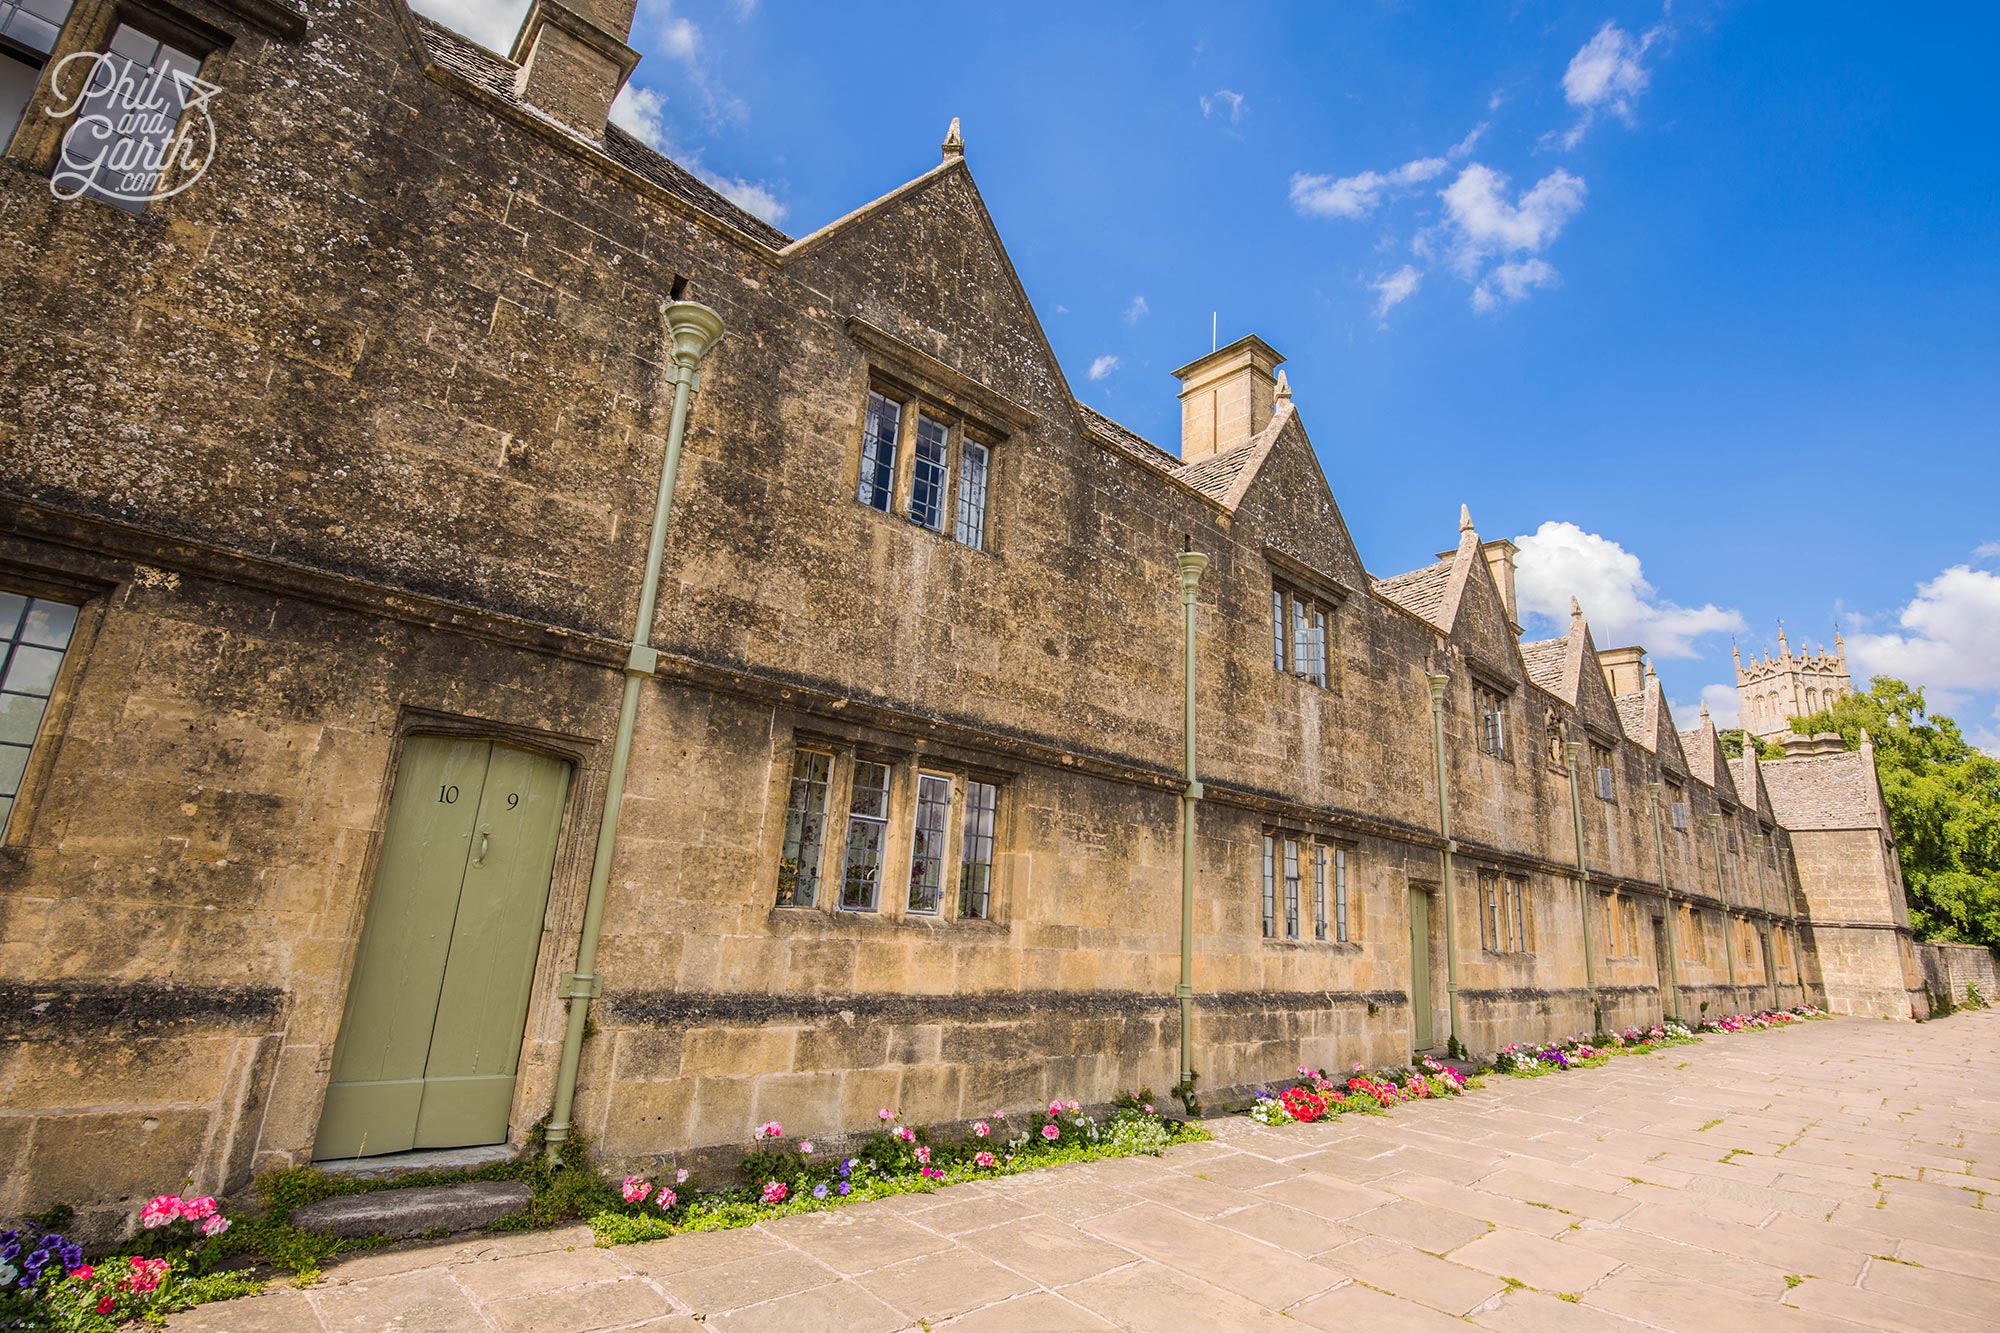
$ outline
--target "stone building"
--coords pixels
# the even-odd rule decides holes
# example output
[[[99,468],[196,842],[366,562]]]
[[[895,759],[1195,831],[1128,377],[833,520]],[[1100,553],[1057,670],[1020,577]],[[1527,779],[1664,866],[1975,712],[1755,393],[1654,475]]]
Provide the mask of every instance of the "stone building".
[[[1781,741],[1792,735],[1791,722],[1831,707],[1835,701],[1852,693],[1852,683],[1844,656],[1844,640],[1836,626],[1834,653],[1827,653],[1822,642],[1818,652],[1794,656],[1781,623],[1778,634],[1779,652],[1775,658],[1766,651],[1761,658],[1754,654],[1746,668],[1739,648],[1732,648],[1743,729],[1765,741]]]
[[[1821,997],[1827,986],[1787,827],[1753,755],[1733,773],[1708,722],[1680,733],[1640,648],[1598,651],[1580,608],[1560,638],[1521,642],[1509,542],[1480,540],[1469,514],[1434,565],[1378,580],[1356,552],[1272,347],[1248,337],[1184,367],[1179,450],[1147,442],[1075,401],[951,136],[936,167],[810,236],[786,237],[605,121],[630,66],[630,0],[537,0],[505,59],[383,0],[294,11],[282,0],[77,0],[52,39],[0,164],[0,270],[14,315],[0,330],[0,623],[5,625],[6,816],[0,838],[1,1212],[68,1198],[104,1229],[157,1188],[234,1189],[268,1166],[424,1147],[525,1143],[549,1112],[569,1005],[591,1003],[575,1121],[605,1158],[628,1161],[740,1144],[757,1120],[827,1137],[867,1127],[881,1106],[929,1123],[1176,1080],[1181,731],[1179,551],[1211,557],[1199,589],[1196,1066],[1211,1097],[1314,1063],[1402,1063],[1414,1053]],[[136,208],[53,196],[49,69],[119,39],[123,24],[199,57],[219,152],[191,188]],[[718,310],[729,331],[701,368],[677,492],[594,977],[572,979],[672,391],[660,307],[683,294]]]

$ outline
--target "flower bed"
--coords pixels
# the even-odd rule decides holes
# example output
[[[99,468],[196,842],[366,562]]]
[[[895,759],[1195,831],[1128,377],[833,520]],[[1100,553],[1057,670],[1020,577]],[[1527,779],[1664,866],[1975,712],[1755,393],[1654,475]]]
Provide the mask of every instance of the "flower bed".
[[[683,1169],[664,1177],[628,1176],[620,1186],[621,1203],[596,1212],[588,1219],[601,1244],[633,1243],[689,1232],[746,1226],[763,1219],[837,1207],[862,1200],[930,1190],[953,1183],[1004,1176],[1062,1163],[1159,1152],[1171,1144],[1204,1140],[1211,1136],[1197,1124],[1167,1121],[1152,1105],[1150,1092],[1123,1095],[1103,1121],[1084,1112],[1076,1101],[1052,1102],[1046,1110],[1010,1123],[1004,1111],[975,1123],[962,1141],[934,1141],[928,1130],[903,1125],[894,1109],[880,1110],[878,1128],[861,1147],[844,1156],[823,1152],[811,1140],[801,1139],[786,1147],[783,1126],[774,1120],[757,1128],[741,1169],[750,1185],[701,1190]]]
[[[1427,1057],[1416,1067],[1367,1074],[1357,1062],[1344,1081],[1337,1081],[1323,1071],[1300,1066],[1298,1083],[1280,1090],[1258,1089],[1249,1116],[1263,1124],[1310,1123],[1347,1114],[1378,1114],[1401,1102],[1460,1095],[1472,1083],[1458,1072]]]
[[[233,1225],[214,1198],[167,1195],[150,1200],[140,1212],[140,1233],[127,1253],[86,1261],[82,1246],[60,1234],[69,1210],[59,1209],[15,1230],[0,1231],[0,1327],[106,1333],[135,1321],[158,1323],[168,1314],[205,1302],[256,1293],[264,1284],[246,1273],[213,1271],[227,1253],[223,1236]]]

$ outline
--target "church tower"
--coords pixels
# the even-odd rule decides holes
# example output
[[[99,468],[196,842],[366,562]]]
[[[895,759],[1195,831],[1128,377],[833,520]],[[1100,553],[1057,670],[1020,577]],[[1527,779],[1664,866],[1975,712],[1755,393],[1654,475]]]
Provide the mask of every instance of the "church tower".
[[[1779,653],[1774,659],[1767,650],[1761,660],[1754,655],[1746,666],[1739,648],[1733,647],[1742,728],[1768,742],[1791,735],[1791,720],[1821,711],[1853,691],[1844,655],[1844,640],[1836,626],[1835,651],[1828,655],[1822,642],[1818,653],[1793,656],[1781,620],[1778,635]]]

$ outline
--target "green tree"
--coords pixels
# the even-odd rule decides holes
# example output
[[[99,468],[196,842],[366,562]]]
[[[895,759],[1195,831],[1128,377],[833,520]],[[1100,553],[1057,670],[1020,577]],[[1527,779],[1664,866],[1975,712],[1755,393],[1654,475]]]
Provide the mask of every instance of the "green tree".
[[[1731,728],[1718,731],[1718,739],[1725,756],[1731,759],[1741,759],[1746,741],[1754,742],[1760,760],[1775,760],[1784,758],[1783,747],[1777,743],[1757,739],[1741,728]]]
[[[1901,862],[1912,926],[1920,938],[1937,938],[2000,947],[2000,762],[1972,747],[1951,718],[1927,713],[1922,690],[1890,677],[1877,676],[1867,692],[1840,698],[1831,708],[1793,721],[1795,733],[1839,732],[1847,749],[1858,749],[1864,728],[1870,737]]]

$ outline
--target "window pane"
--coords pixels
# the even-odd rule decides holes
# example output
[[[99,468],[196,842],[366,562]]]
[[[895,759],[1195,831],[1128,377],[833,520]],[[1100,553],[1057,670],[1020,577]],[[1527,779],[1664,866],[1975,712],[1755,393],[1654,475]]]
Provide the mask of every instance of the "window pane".
[[[908,911],[920,914],[936,914],[940,909],[948,831],[948,818],[951,801],[951,780],[947,777],[926,774],[919,777],[908,903]]]
[[[0,34],[42,55],[51,53],[57,36],[70,8],[68,0],[0,0]]]
[[[0,743],[32,744],[45,711],[47,700],[41,697],[15,694],[0,693]]]
[[[15,593],[0,592],[0,642],[11,640],[19,626],[29,600],[25,595]]]
[[[1335,849],[1335,919],[1337,930],[1337,940],[1344,943],[1349,941],[1350,935],[1348,886],[1347,882],[1345,849]]]
[[[1291,599],[1293,635],[1292,653],[1295,673],[1302,679],[1310,678],[1312,670],[1310,607],[1295,596]]]
[[[1314,683],[1323,687],[1328,684],[1327,659],[1327,618],[1325,612],[1315,609],[1312,613],[1312,664],[1311,678]]]
[[[1287,939],[1297,939],[1299,935],[1300,893],[1300,880],[1301,870],[1298,843],[1288,838],[1285,842],[1285,932]]]
[[[933,530],[942,529],[947,472],[948,428],[920,414],[917,430],[911,500],[909,510],[911,521]]]
[[[989,451],[986,446],[970,440],[962,440],[957,507],[956,540],[975,549],[984,549],[989,463]]]
[[[51,181],[65,198],[83,193],[130,212],[142,211],[145,197],[162,183],[163,168],[191,87],[186,78],[199,68],[199,58],[164,44],[129,25],[121,24],[113,34],[106,59],[96,66],[90,86]],[[136,98],[157,102],[157,111],[143,115],[136,108]]]
[[[861,502],[884,512],[890,509],[896,461],[897,440],[902,406],[878,393],[870,393],[868,403],[858,497]]]
[[[1262,931],[1265,938],[1275,938],[1275,896],[1274,839],[1267,834],[1263,840],[1262,897]]]
[[[66,648],[77,620],[78,607],[34,598],[20,632],[21,640],[25,643],[60,649]]]
[[[1327,896],[1327,849],[1322,846],[1314,846],[1314,884],[1313,897],[1315,924],[1315,939],[1325,941],[1328,935]]]
[[[840,905],[843,910],[874,911],[877,907],[888,803],[889,767],[881,763],[859,762],[855,766],[848,825],[848,835]]]
[[[809,907],[816,905],[832,757],[822,752],[802,750],[796,753],[791,778],[785,832],[778,880],[777,905]]]
[[[76,607],[11,593],[0,593],[0,681],[7,691],[0,694],[0,799],[0,833],[4,830],[48,705],[46,697],[52,690],[78,613]]]
[[[990,886],[998,787],[989,783],[967,782],[967,806],[963,836],[959,914],[963,919],[990,919]]]
[[[21,644],[13,648],[5,671],[4,688],[13,692],[47,695],[51,691],[64,654],[60,651]]]
[[[1286,669],[1286,628],[1285,595],[1282,591],[1274,590],[1272,596],[1273,659],[1275,669],[1281,672]]]

